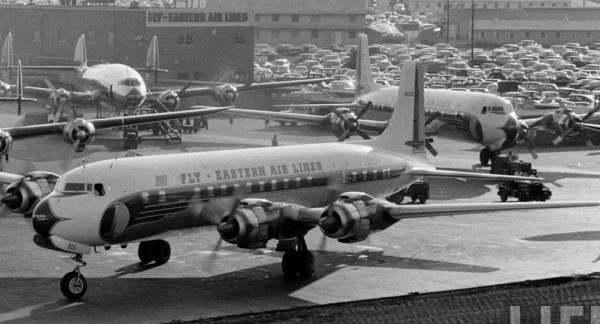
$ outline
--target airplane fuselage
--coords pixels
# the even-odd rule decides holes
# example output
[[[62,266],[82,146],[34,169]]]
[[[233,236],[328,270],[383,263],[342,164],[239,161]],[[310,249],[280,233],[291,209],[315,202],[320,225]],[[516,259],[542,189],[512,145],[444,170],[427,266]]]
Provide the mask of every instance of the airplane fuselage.
[[[471,93],[439,89],[425,89],[424,94],[426,117],[438,116],[428,127],[428,131],[435,132],[445,125],[449,125],[470,135],[470,139],[485,146],[493,147],[497,149],[510,147],[514,145],[518,134],[518,123],[516,114],[512,105],[508,100],[493,94],[479,93]],[[376,89],[357,98],[355,102],[362,106],[371,101],[374,106],[372,110],[377,112],[378,119],[387,119],[391,116],[392,108],[395,104],[399,88],[395,86],[389,86]],[[457,139],[463,140],[464,136]]]
[[[147,88],[143,78],[137,71],[127,65],[119,64],[99,64],[87,67],[81,67],[76,75],[71,75],[64,81],[72,85],[77,91],[86,92],[99,93],[101,94],[97,97],[102,104],[119,109],[139,107],[143,102],[147,94]]]
[[[332,143],[214,152],[129,158],[101,161],[77,168],[64,174],[59,180],[54,191],[37,206],[34,212],[34,229],[44,237],[56,236],[74,243],[90,246],[100,246],[134,241],[158,235],[170,230],[207,225],[208,210],[223,217],[235,199],[258,198],[296,204],[308,207],[323,207],[336,200],[341,192],[364,191],[376,196],[387,196],[418,179],[405,174],[410,165],[421,164],[420,158],[373,148],[364,144],[349,144]],[[74,210],[72,206],[85,206],[85,213]],[[97,179],[98,183],[89,183],[89,179]],[[125,174],[131,170],[135,170],[135,174]]]

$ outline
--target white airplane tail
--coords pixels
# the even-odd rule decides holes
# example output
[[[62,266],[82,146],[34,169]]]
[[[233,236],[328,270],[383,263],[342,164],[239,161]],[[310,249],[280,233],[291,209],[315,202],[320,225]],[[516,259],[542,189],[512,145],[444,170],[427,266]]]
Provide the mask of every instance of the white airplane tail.
[[[157,36],[155,35],[151,40],[147,54],[146,61],[146,67],[153,70],[155,69],[159,69],[159,58],[158,49]]]
[[[12,34],[9,32],[4,42],[1,56],[0,61],[0,65],[4,67],[8,67],[8,69],[2,70],[2,74],[1,76],[3,81],[9,82],[11,78],[11,73],[13,65],[13,51],[12,38]]]
[[[86,47],[85,36],[83,33],[79,38],[76,45],[74,55],[74,62],[79,64],[82,66],[87,66],[87,54]]]
[[[357,97],[364,94],[372,91],[379,87],[374,81],[371,71],[370,64],[368,45],[368,40],[366,35],[361,33],[358,37],[359,37],[359,42],[357,50],[357,63],[356,68],[358,84],[356,84],[355,96]]]
[[[410,61],[404,66],[397,100],[392,115],[386,128],[380,136],[371,141],[371,145],[396,152],[421,155],[425,157],[426,148],[424,102],[423,76],[422,65],[418,64],[414,61]]]

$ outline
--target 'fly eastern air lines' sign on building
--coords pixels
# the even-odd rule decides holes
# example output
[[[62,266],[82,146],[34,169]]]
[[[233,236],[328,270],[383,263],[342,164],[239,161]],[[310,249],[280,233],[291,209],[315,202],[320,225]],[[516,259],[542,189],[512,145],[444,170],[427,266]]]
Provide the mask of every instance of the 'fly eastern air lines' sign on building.
[[[248,26],[250,25],[248,12],[209,12],[186,9],[176,10],[170,9],[168,10],[147,10],[146,16],[146,27],[189,27],[208,26],[212,27]]]

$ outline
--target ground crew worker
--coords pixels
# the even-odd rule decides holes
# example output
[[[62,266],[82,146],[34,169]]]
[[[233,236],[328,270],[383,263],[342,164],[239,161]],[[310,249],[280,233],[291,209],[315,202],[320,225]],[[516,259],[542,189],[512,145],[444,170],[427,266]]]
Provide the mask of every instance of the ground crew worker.
[[[276,134],[274,134],[272,141],[272,146],[278,146],[278,140]]]

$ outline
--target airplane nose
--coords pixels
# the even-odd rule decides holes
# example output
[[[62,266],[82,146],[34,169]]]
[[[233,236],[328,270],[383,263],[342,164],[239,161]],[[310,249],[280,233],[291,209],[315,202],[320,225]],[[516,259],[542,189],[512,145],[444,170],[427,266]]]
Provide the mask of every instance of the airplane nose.
[[[43,237],[47,237],[50,236],[50,232],[55,224],[61,221],[52,211],[48,199],[46,198],[39,203],[34,210],[32,220],[34,229],[37,233]]]
[[[130,105],[136,106],[140,104],[142,101],[143,97],[141,93],[138,89],[134,88],[129,91],[129,92],[126,96],[127,100],[129,101]]]

